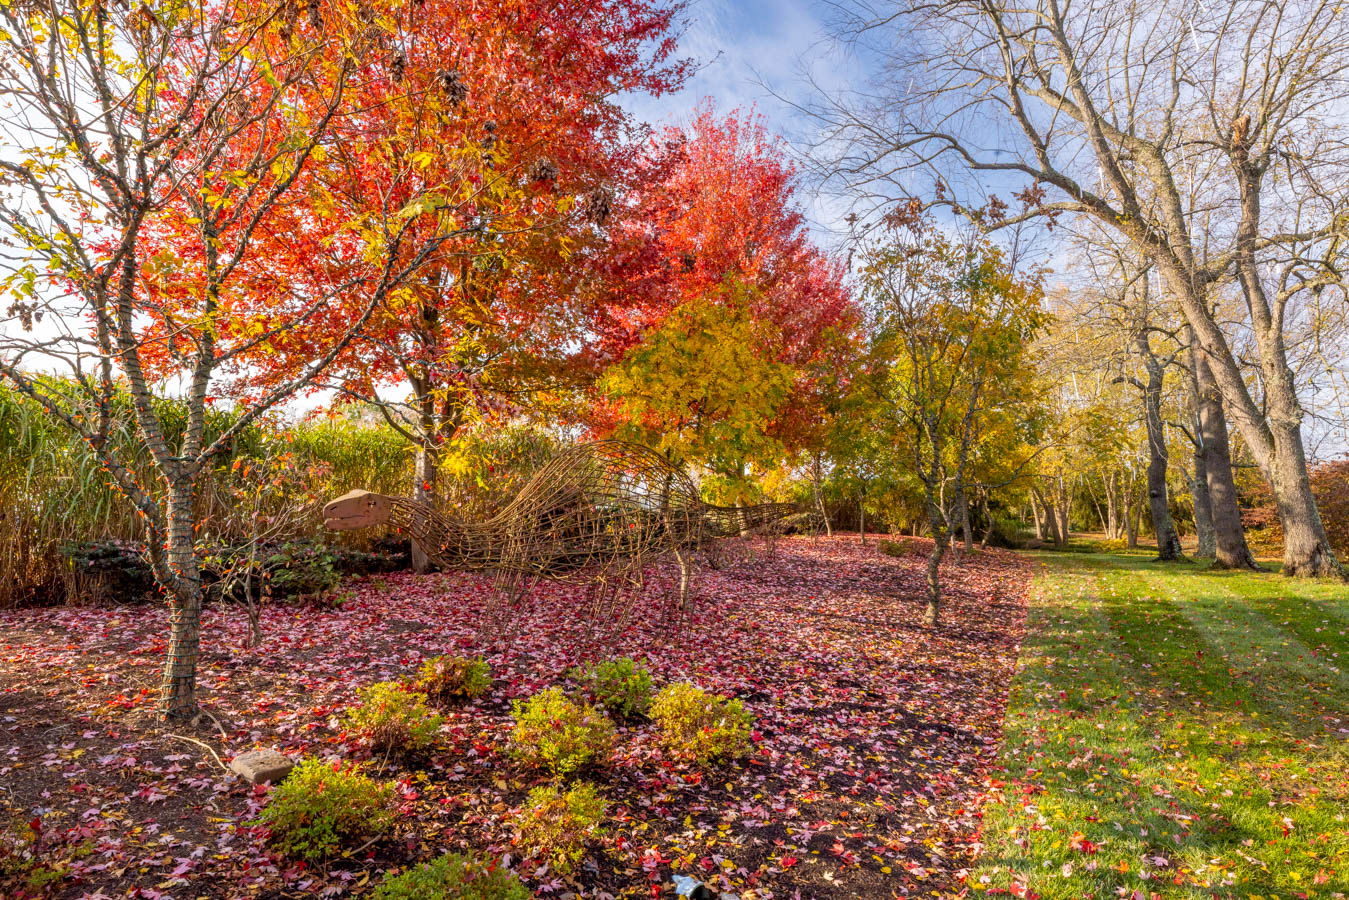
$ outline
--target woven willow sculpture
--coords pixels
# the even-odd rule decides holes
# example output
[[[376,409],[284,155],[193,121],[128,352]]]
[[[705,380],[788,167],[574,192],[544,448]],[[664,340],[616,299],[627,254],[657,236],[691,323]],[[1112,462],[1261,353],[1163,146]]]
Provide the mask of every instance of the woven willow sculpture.
[[[749,533],[761,533],[798,511],[794,504],[778,503],[735,508],[704,504],[687,472],[647,447],[617,440],[578,445],[559,454],[529,479],[517,496],[496,515],[484,522],[457,521],[413,500],[355,489],[324,506],[324,525],[331,530],[351,530],[387,524],[407,532],[433,562],[447,568],[491,571],[495,574],[498,600],[514,610],[535,577],[590,585],[590,614],[597,617],[611,616],[623,587],[641,588],[646,567],[664,557],[672,558],[678,567],[678,595],[681,608],[687,608],[693,552],[708,550],[716,539]]]

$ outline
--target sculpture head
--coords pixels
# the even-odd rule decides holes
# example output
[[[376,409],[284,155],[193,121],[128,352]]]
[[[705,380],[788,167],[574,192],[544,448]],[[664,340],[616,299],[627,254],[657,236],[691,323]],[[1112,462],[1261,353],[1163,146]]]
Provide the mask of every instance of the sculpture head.
[[[363,490],[355,489],[323,506],[324,526],[330,530],[344,531],[376,526],[389,522],[392,512],[392,499],[384,495]]]

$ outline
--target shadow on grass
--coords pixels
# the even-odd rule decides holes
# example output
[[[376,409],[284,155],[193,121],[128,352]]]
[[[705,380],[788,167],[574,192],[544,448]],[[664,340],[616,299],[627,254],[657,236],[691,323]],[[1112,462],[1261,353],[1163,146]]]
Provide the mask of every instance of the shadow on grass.
[[[988,845],[972,884],[1048,897],[1132,895],[1174,897],[1275,895],[1329,897],[1349,884],[1349,841],[1344,824],[1344,802],[1349,793],[1349,684],[1337,664],[1349,654],[1349,592],[1337,582],[1291,581],[1274,574],[1217,570],[1193,563],[1162,563],[1146,554],[1074,548],[1031,554],[1046,566],[1007,717],[1002,755],[1009,786],[986,810]]]

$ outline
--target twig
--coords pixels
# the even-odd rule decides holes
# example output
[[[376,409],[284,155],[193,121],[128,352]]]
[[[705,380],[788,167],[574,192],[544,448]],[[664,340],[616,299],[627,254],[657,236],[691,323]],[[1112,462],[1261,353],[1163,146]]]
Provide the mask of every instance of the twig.
[[[227,772],[231,771],[228,766],[224,763],[214,749],[207,744],[199,740],[194,738],[171,733],[167,733],[166,736],[189,742],[203,748],[208,751],[222,769]]]

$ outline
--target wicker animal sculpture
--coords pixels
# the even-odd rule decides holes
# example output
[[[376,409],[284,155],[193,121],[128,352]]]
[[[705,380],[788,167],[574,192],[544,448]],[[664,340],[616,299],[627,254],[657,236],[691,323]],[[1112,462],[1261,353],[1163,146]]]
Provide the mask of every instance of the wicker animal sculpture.
[[[722,507],[704,503],[687,472],[647,447],[617,440],[578,445],[557,455],[527,481],[515,498],[495,515],[484,522],[458,521],[410,499],[354,490],[328,503],[323,510],[325,526],[332,530],[351,530],[386,524],[405,530],[433,562],[447,568],[493,571],[499,600],[513,610],[535,578],[582,583],[589,586],[592,617],[612,616],[622,587],[641,588],[644,569],[661,557],[672,557],[679,570],[678,594],[681,608],[687,608],[693,552],[707,549],[719,538],[761,532],[799,510],[795,504],[777,503],[743,507]]]

